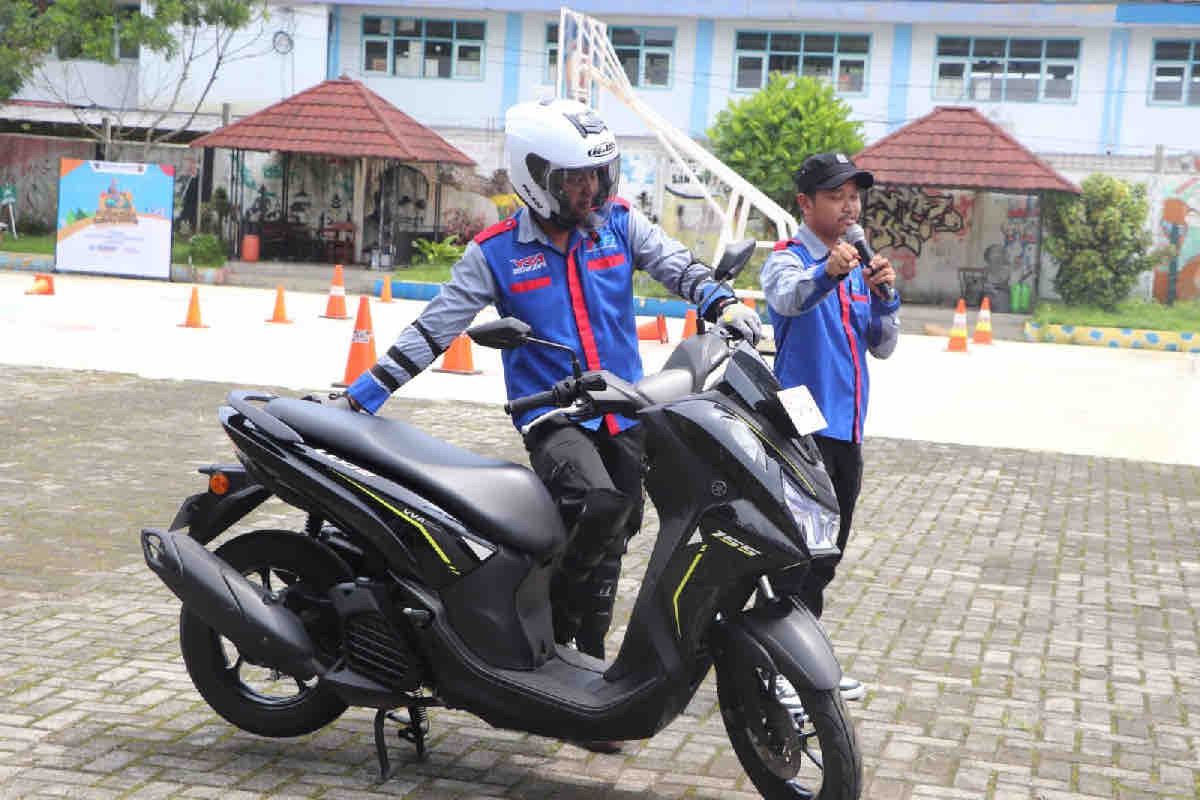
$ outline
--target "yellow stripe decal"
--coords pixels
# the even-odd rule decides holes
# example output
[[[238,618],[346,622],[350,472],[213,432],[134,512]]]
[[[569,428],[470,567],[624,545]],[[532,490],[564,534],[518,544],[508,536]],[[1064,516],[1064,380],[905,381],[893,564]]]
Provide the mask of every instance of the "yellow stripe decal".
[[[681,626],[679,614],[679,599],[683,589],[690,578],[699,562],[707,549],[707,544],[702,544],[699,550],[690,565],[677,588],[673,596],[673,603],[678,635],[682,638]]]
[[[760,439],[763,442],[776,452],[781,459],[790,466],[796,476],[805,486],[809,493],[815,495],[816,491],[805,477],[803,473],[795,464],[755,423],[739,414],[736,414]]]
[[[415,527],[423,536],[451,572],[456,575],[461,574],[432,536],[424,526],[407,512],[396,508],[366,487],[340,473],[336,473],[342,478]]]

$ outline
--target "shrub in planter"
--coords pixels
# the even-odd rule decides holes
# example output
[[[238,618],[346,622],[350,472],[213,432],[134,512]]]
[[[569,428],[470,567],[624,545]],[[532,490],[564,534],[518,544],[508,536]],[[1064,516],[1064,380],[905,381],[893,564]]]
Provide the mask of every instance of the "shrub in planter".
[[[461,258],[466,247],[455,244],[458,237],[451,234],[440,241],[418,238],[413,243],[421,262],[432,265],[451,265],[457,262]]]
[[[217,267],[222,266],[226,263],[227,257],[225,247],[219,238],[211,234],[202,233],[193,236],[189,244],[192,263],[198,266],[204,266]]]

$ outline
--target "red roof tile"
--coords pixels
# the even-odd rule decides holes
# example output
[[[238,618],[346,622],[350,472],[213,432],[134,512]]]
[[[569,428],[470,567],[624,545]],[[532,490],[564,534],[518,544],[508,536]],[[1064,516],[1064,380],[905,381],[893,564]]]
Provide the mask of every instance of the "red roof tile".
[[[433,162],[473,165],[474,161],[430,129],[420,124],[358,81],[340,78],[326,81],[192,141],[189,146],[318,154],[342,157],[379,157],[411,162]]]
[[[939,106],[927,115],[904,126],[866,148],[853,158],[857,166],[873,173],[877,182],[882,184],[972,189],[1028,193],[1049,189],[1079,194],[1079,188],[1031,152],[1005,131],[974,108]]]

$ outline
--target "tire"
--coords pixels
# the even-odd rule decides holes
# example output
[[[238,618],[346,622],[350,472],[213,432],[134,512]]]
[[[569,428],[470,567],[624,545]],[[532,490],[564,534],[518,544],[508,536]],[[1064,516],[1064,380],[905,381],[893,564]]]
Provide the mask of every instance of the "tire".
[[[329,687],[313,678],[307,682],[246,663],[233,644],[184,606],[180,619],[180,642],[183,659],[194,685],[210,706],[224,719],[247,732],[274,738],[292,737],[312,733],[335,720],[349,707]],[[284,603],[301,617],[317,648],[320,660],[332,663],[337,653],[339,636],[336,614],[319,600],[330,587],[351,577],[337,558],[325,552],[308,537],[285,531],[255,531],[228,541],[214,552],[254,583],[282,593]],[[290,688],[290,693],[276,694],[280,688]]]
[[[736,755],[755,787],[766,800],[794,800],[800,798],[816,798],[820,800],[857,800],[861,795],[862,767],[855,732],[839,690],[797,690],[809,719],[797,723],[780,703],[773,691],[775,676],[756,674],[738,681],[730,672],[739,669],[752,670],[735,655],[717,668],[718,699],[723,721]],[[791,724],[796,736],[790,743],[802,742],[809,753],[792,751],[788,758],[785,741],[786,736],[763,740],[751,728],[747,708],[758,708],[764,722],[758,728],[770,730],[772,725]],[[783,673],[797,687],[804,685],[801,676]],[[819,747],[820,767],[811,757],[814,740]],[[748,699],[741,695],[750,689],[757,695]]]

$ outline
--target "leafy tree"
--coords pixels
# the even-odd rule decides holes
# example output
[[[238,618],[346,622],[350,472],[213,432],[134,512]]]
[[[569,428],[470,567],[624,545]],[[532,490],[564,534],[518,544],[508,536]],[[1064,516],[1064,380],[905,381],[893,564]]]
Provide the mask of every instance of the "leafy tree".
[[[1045,249],[1059,265],[1054,287],[1067,305],[1093,305],[1110,311],[1128,296],[1139,273],[1154,268],[1164,255],[1160,250],[1150,251],[1152,237],[1145,227],[1148,211],[1146,187],[1102,174],[1093,174],[1082,182],[1080,196],[1062,195],[1054,196],[1047,205]]]
[[[106,131],[94,124],[94,117],[77,112],[77,121],[99,140],[140,140],[145,154],[153,144],[170,140],[185,131],[203,107],[220,72],[232,62],[266,53],[270,46],[263,36],[267,17],[266,0],[157,0],[149,6],[147,14],[117,0],[57,0],[35,18],[37,41],[55,45],[63,62],[52,68],[44,61],[34,76],[38,87],[70,106],[101,106],[92,99],[73,62],[83,60],[111,63],[149,53],[158,57],[168,66],[164,74],[154,75],[140,67],[127,86],[119,107],[111,109],[111,130]],[[166,122],[171,114],[182,115],[178,122]],[[238,37],[239,32],[248,29],[253,35]]]
[[[19,91],[49,48],[49,43],[38,32],[36,22],[36,7],[28,0],[0,0],[0,102],[5,102]]]
[[[813,78],[775,73],[770,76],[765,87],[748,98],[731,102],[727,108],[719,113],[708,133],[713,151],[719,158],[785,209],[796,210],[793,175],[808,155],[823,152],[857,153],[863,147],[862,124],[848,119],[852,109],[845,101],[837,97],[831,84]]]

